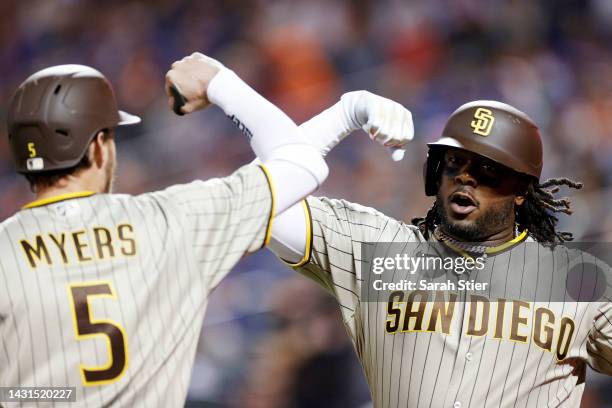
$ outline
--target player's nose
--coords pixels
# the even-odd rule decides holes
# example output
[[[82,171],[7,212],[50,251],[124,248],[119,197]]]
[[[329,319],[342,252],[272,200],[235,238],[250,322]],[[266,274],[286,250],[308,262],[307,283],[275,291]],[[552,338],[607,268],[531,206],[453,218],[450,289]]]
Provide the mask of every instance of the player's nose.
[[[472,175],[471,168],[471,162],[467,162],[457,173],[454,178],[454,179],[457,184],[470,186],[475,188],[478,184],[477,179]]]

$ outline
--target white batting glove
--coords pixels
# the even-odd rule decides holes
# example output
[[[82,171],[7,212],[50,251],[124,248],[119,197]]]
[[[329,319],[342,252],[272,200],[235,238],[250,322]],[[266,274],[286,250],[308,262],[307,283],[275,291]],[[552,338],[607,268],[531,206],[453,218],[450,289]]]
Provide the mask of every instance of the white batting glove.
[[[342,99],[348,98],[355,99],[355,108],[357,112],[357,118],[362,129],[374,140],[391,150],[393,161],[400,161],[404,156],[405,151],[404,147],[414,136],[414,129],[411,112],[395,101],[376,95],[366,91],[349,92],[343,95]],[[348,101],[345,103],[352,103],[352,101]]]
[[[389,99],[364,91],[356,91],[343,94],[339,102],[301,125],[300,129],[324,156],[350,133],[359,129],[363,129],[374,140],[390,149],[393,160],[398,161],[402,159],[405,151],[404,147],[414,136],[414,128],[411,113],[400,104]]]

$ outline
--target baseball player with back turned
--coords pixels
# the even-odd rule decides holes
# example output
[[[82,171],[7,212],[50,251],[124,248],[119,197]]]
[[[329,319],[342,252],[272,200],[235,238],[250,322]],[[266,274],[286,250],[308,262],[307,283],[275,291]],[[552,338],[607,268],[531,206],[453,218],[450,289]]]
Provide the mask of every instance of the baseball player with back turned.
[[[609,288],[606,284],[598,296],[594,287],[588,302],[568,295],[569,281],[577,282],[580,293],[587,291],[572,273],[586,273],[587,269],[609,272],[609,267],[595,257],[570,248],[563,243],[572,239],[571,233],[558,231],[556,213],[571,214],[570,200],[553,196],[561,186],[580,188],[582,184],[563,178],[540,181],[542,166],[542,145],[538,128],[526,114],[502,102],[476,101],[461,106],[450,116],[438,141],[430,144],[425,169],[425,192],[436,199],[424,218],[416,218],[409,224],[390,218],[375,210],[342,200],[311,197],[275,218],[270,248],[284,261],[328,290],[339,301],[343,318],[365,372],[376,407],[579,407],[583,391],[587,364],[599,372],[612,374],[612,306]],[[446,290],[372,290],[372,265],[368,248],[384,248],[387,243],[416,247],[425,258],[482,261],[482,268],[465,273],[464,269],[441,268],[435,277],[448,284]],[[362,123],[338,123],[333,119],[346,101],[341,102],[301,126],[324,153]],[[485,289],[480,296],[469,290],[453,290],[461,279],[467,278]],[[394,282],[410,278],[408,271],[392,265]],[[409,271],[419,277],[433,276],[422,269]]]
[[[8,116],[9,141],[18,171],[27,178],[37,199],[0,225],[0,384],[5,387],[76,387],[76,401],[72,406],[179,407],[184,404],[197,342],[209,294],[242,256],[268,244],[273,217],[313,192],[327,176],[327,167],[320,153],[290,119],[217,61],[197,53],[174,63],[166,78],[170,105],[186,114],[215,103],[251,138],[249,143],[263,164],[243,166],[228,177],[172,186],[164,190],[137,196],[111,194],[115,161],[115,127],[139,123],[140,118],[118,110],[111,85],[99,71],[83,65],[64,65],[47,68],[32,75],[19,86],[10,104]],[[361,111],[376,128],[389,129],[388,120],[405,123],[402,132],[412,134],[412,123],[408,112],[392,101],[369,94]],[[382,143],[400,147],[407,138],[395,139],[384,130],[375,136]],[[52,405],[37,400],[35,406]],[[355,112],[342,113],[354,117]]]

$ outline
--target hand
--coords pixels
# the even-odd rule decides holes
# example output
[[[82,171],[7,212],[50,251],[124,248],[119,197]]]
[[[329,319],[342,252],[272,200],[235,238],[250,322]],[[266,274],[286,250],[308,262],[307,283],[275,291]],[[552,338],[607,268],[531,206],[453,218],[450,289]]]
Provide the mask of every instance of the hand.
[[[343,94],[339,102],[300,125],[300,130],[305,136],[320,152],[324,156],[353,131],[363,129],[369,134],[371,139],[377,141],[391,150],[393,160],[398,161],[402,159],[404,154],[404,145],[414,137],[414,131],[411,113],[401,105],[393,101],[365,91],[354,91]]]
[[[209,106],[210,102],[207,96],[207,89],[212,80],[220,70],[225,68],[219,61],[196,52],[172,64],[171,69],[167,72],[165,88],[169,99],[169,105],[172,109],[175,103],[173,94],[170,86],[174,86],[181,95],[186,99],[186,103],[180,108],[181,112],[186,113],[191,113]]]
[[[392,157],[394,161],[398,161],[403,158],[405,151],[404,147],[414,136],[414,127],[411,112],[398,103],[389,99],[368,92],[362,91],[360,97],[357,103],[357,116],[361,124],[362,129],[374,140],[391,150]]]

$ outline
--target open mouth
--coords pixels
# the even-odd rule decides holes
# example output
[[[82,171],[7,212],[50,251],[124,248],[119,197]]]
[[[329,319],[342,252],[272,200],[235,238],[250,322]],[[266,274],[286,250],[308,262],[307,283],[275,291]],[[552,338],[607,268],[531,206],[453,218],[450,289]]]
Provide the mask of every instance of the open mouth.
[[[478,208],[478,205],[475,199],[470,195],[466,193],[462,192],[454,192],[450,197],[450,206],[453,211],[458,214],[465,215],[469,214]]]

